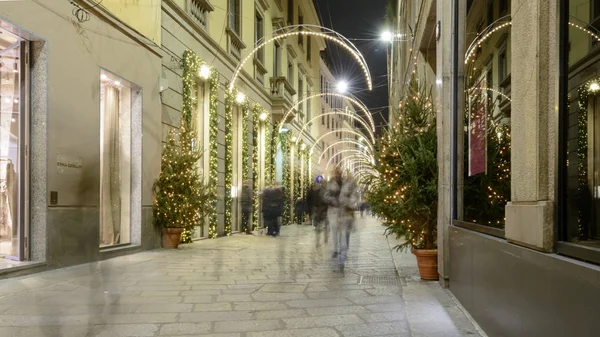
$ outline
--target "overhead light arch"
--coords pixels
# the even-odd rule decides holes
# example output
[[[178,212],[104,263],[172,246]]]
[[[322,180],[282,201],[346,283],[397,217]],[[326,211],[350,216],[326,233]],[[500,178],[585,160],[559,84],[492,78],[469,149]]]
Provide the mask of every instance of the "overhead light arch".
[[[331,148],[337,145],[346,143],[347,144],[352,144],[360,146],[365,146],[369,151],[369,155],[373,156],[372,148],[364,144],[351,139],[347,139],[345,140],[340,140],[335,142],[331,144],[327,147],[323,149],[320,156],[318,161],[316,162],[320,163],[323,158],[325,153]]]
[[[243,58],[234,71],[229,87],[229,91],[233,91],[236,79],[245,63],[250,60],[257,51],[269,43],[292,36],[313,36],[323,38],[335,43],[344,49],[346,49],[359,64],[365,76],[368,89],[372,91],[372,81],[367,62],[357,47],[344,36],[329,28],[316,25],[303,24],[292,25],[274,30],[269,38],[265,37],[256,42],[256,47],[250,51],[250,53]]]
[[[340,129],[327,132],[323,134],[316,140],[315,141],[311,147],[309,152],[311,156],[314,151],[315,146],[324,138],[327,136],[337,132],[342,131],[362,137],[364,137],[364,135],[353,130],[348,128],[340,128]],[[366,140],[367,145],[369,145],[373,150],[373,144]]]
[[[363,119],[358,117],[357,115],[345,112],[343,110],[335,109],[336,111],[318,114],[310,120],[303,124],[300,129],[300,132],[296,141],[296,146],[305,128],[309,125],[309,124],[313,122],[317,119],[329,115],[343,115],[352,118],[357,121],[363,126],[364,126],[373,143],[376,142],[374,134],[368,127],[366,123]]]
[[[365,160],[365,162],[369,162],[370,159],[372,163],[373,161],[374,163],[374,158],[371,156],[369,156],[363,152],[359,150],[353,149],[345,149],[347,150],[342,150],[335,153],[328,161],[325,167],[325,171],[327,171],[332,161],[337,155],[350,152],[353,152],[355,157],[358,157],[358,154],[362,155]]]
[[[295,109],[301,104],[306,101],[310,100],[314,98],[321,97],[329,95],[346,99],[353,103],[362,110],[371,125],[371,130],[375,133],[375,124],[373,119],[368,109],[364,103],[357,99],[353,97],[346,95],[335,93],[319,93],[304,98],[293,105],[284,115],[278,127],[278,132],[281,132],[284,123],[292,112]]]

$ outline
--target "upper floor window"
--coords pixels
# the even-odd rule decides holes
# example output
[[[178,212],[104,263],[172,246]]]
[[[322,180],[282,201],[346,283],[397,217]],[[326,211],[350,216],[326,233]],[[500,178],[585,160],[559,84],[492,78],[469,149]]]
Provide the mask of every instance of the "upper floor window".
[[[241,0],[229,0],[229,28],[233,31],[239,35],[241,35]]]
[[[298,24],[301,25],[304,23],[303,20],[303,16],[299,8],[298,11]],[[304,39],[304,35],[300,34],[298,36],[298,44],[301,46],[303,46]],[[301,26],[300,28],[301,32],[303,29]]]
[[[292,56],[288,55],[288,61],[287,78],[289,83],[292,84],[294,80],[293,73],[294,75],[294,66],[291,60],[290,61],[291,57]]]
[[[279,43],[275,42],[273,48],[273,76],[276,77],[280,76],[281,56],[281,47]]]
[[[487,24],[488,26],[492,24],[494,21],[494,1],[492,0],[488,0],[487,9]]]
[[[287,17],[288,25],[293,25],[294,11],[293,12],[294,5],[294,1],[292,0],[288,0],[287,11]]]
[[[255,14],[255,46],[258,46],[259,43],[261,43],[264,36],[264,20],[260,13],[257,11]],[[255,57],[262,63],[264,63],[264,48],[259,48],[256,52]]]
[[[312,49],[311,46],[311,37],[309,36],[307,36],[307,43],[306,58],[307,62],[309,62],[310,64],[311,58]]]

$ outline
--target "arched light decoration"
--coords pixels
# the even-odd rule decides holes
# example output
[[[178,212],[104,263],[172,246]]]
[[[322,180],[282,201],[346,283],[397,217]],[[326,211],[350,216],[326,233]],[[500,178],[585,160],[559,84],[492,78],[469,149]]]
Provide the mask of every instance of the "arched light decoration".
[[[342,144],[351,144],[355,145],[364,146],[365,145],[361,143],[354,140],[349,139],[347,140],[343,140],[337,141],[331,144],[323,150],[319,158],[318,162],[319,164],[322,160],[326,152],[331,148],[337,145]],[[371,156],[373,156],[372,148],[367,146],[366,145],[365,149],[368,149]]]
[[[319,144],[320,141],[327,136],[340,131],[346,132],[352,134],[357,135],[362,138],[363,134],[360,133],[348,128],[341,128],[337,130],[333,130],[323,134],[316,140],[315,141],[311,147],[310,151],[309,152],[311,156],[314,151],[314,149],[317,144]],[[367,141],[367,145],[372,149],[373,145]]]
[[[511,98],[505,94],[493,88],[485,87],[473,87],[465,91],[466,92],[470,95],[469,96],[471,95],[471,91],[490,91],[499,95],[503,97],[509,101],[511,101]]]
[[[569,22],[569,25],[583,31],[593,37],[596,41],[600,42],[600,36],[587,28],[578,24],[571,22]]]
[[[465,64],[469,64],[468,63],[478,47],[480,47],[483,43],[497,31],[508,27],[512,24],[510,20],[511,19],[510,14],[506,16],[502,17],[495,21],[487,27],[476,37],[467,50],[465,57]]]
[[[316,25],[303,24],[299,25],[291,25],[275,30],[271,34],[271,38],[266,36],[256,42],[256,46],[249,54],[244,57],[235,70],[229,86],[229,91],[233,90],[235,82],[244,64],[252,58],[255,53],[269,43],[292,36],[302,35],[320,37],[335,43],[348,51],[359,64],[362,69],[366,79],[368,89],[372,91],[372,81],[368,66],[366,61],[356,46],[342,35],[331,29]]]
[[[363,126],[364,126],[368,133],[373,143],[377,142],[373,133],[367,125],[364,119],[358,117],[357,115],[345,112],[339,109],[335,109],[335,110],[330,112],[319,114],[314,117],[310,120],[303,124],[300,129],[299,137],[301,137],[303,132],[306,127],[319,118],[329,115],[343,115],[352,118],[357,121]],[[297,146],[298,139],[296,143]]]
[[[328,161],[325,167],[325,171],[327,171],[329,166],[331,162],[337,155],[345,153],[352,152],[356,154],[354,156],[358,157],[359,154],[362,155],[365,160],[366,163],[374,163],[374,159],[373,157],[368,155],[361,151],[356,149],[346,149],[337,152],[333,154],[331,158]]]
[[[345,165],[352,168],[355,172],[362,171],[363,171],[375,174],[373,173],[377,172],[373,170],[373,169],[365,165],[372,165],[362,157],[355,157],[351,156],[349,157],[345,157],[340,163],[340,165],[345,163]]]
[[[295,109],[301,104],[306,101],[310,100],[314,98],[321,97],[329,95],[346,99],[354,104],[361,109],[371,124],[371,128],[372,132],[376,132],[374,121],[368,109],[364,103],[353,97],[347,95],[332,93],[321,93],[309,96],[297,102],[285,113],[279,124],[278,129],[279,133],[281,133],[284,123],[292,112]]]

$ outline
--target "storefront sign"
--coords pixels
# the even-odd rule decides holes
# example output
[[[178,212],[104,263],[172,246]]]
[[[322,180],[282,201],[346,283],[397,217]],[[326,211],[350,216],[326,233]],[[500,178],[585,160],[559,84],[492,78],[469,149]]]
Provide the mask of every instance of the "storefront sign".
[[[82,173],[81,172],[83,166],[83,162],[82,158],[59,154],[57,157],[57,172],[60,174],[74,174],[78,175]]]
[[[468,129],[469,137],[469,176],[471,176],[486,172],[486,108],[486,99],[485,91],[479,95],[475,95],[473,100],[470,100],[469,115],[469,125]]]

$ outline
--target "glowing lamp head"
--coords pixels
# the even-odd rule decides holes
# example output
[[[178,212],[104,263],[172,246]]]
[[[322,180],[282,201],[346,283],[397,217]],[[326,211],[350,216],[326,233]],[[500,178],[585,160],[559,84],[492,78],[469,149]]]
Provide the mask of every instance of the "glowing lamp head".
[[[305,150],[306,148],[306,144],[302,144],[301,147],[302,150]]]
[[[236,102],[240,104],[245,102],[246,98],[244,94],[242,92],[238,92],[240,93],[237,93],[236,98]]]
[[[338,82],[336,89],[337,89],[337,92],[341,93],[345,93],[348,89],[348,83],[346,81],[342,80],[343,81]]]
[[[292,140],[294,143],[297,139],[297,138],[295,135],[293,138],[292,136]]]
[[[381,35],[381,40],[385,41],[386,42],[392,42],[393,38],[393,33],[390,31],[384,31]]]
[[[206,79],[208,79],[209,78],[211,74],[211,70],[209,66],[205,64],[202,64],[199,70],[199,74],[201,78]]]
[[[589,85],[589,90],[592,92],[596,92],[600,91],[600,84],[596,83],[598,82],[594,82]]]
[[[267,119],[268,115],[266,112],[262,112],[259,116],[259,119],[263,121]]]

